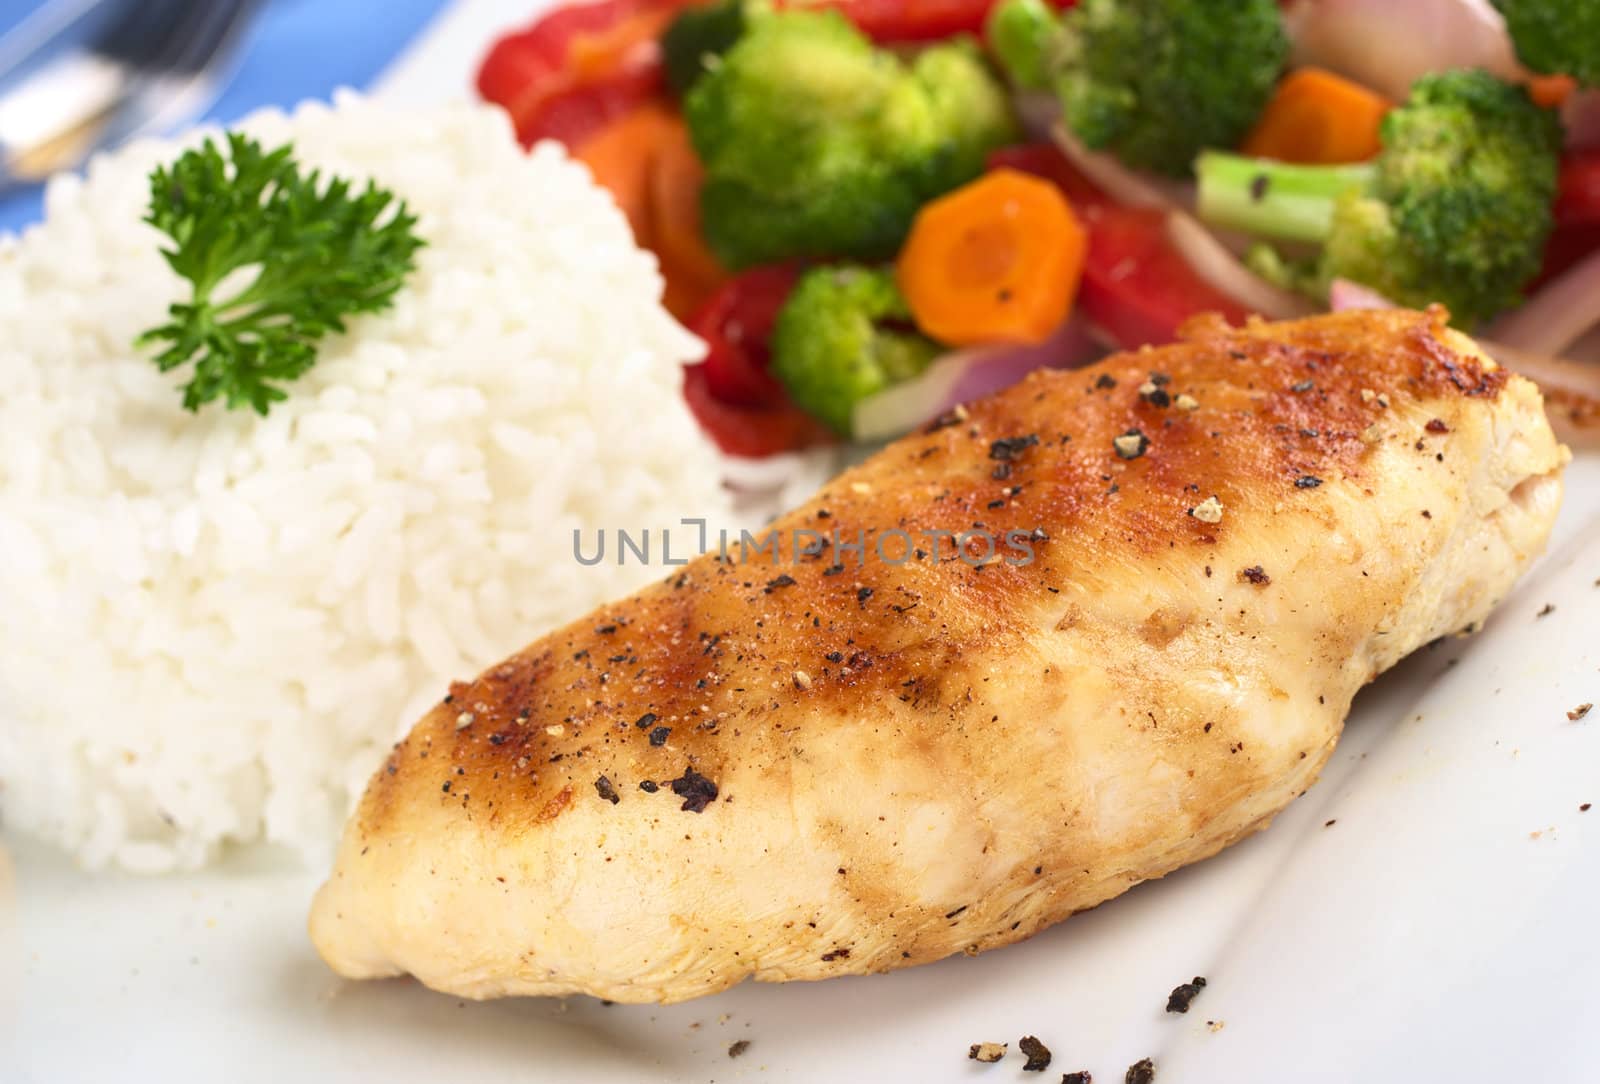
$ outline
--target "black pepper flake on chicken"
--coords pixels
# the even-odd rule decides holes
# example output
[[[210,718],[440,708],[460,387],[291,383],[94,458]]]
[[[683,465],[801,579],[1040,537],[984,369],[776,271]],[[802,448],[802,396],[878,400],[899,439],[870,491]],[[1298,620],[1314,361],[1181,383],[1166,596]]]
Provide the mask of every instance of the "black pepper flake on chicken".
[[[1105,390],[1114,388],[1118,385],[1116,379],[1107,373],[1102,373],[1097,378],[1093,386],[1097,389]]]
[[[1150,443],[1147,437],[1139,429],[1132,429],[1112,439],[1112,443],[1117,455],[1124,460],[1134,460],[1144,455]]]
[[[1308,379],[1297,382],[1290,386],[1290,391],[1297,394],[1302,394],[1312,390],[1315,386],[1314,382]]]
[[[607,776],[601,775],[594,780],[594,786],[598,796],[614,805],[620,803],[620,796]]]
[[[1024,451],[1039,444],[1039,439],[1036,433],[1019,436],[998,439],[991,443],[989,453],[991,459],[1003,461],[1011,461],[1017,459]]]
[[[682,777],[670,781],[670,786],[674,794],[684,799],[680,809],[688,812],[702,813],[710,803],[718,797],[718,788],[715,783],[692,768],[687,768]]]
[[[656,793],[659,789],[658,783],[647,779],[641,781],[638,785],[640,790],[651,794]]]
[[[1170,394],[1152,378],[1138,389],[1139,398],[1150,405],[1160,408],[1165,408],[1171,405],[1172,400]]]
[[[1319,487],[1322,483],[1322,479],[1318,477],[1310,475],[1302,475],[1297,477],[1294,483],[1295,487],[1301,489],[1309,489]]]
[[[959,405],[933,419],[924,429],[924,433],[931,433],[957,425],[966,420],[969,416],[964,406]],[[827,518],[827,513],[822,511],[817,518]]]
[[[648,739],[651,746],[659,747],[665,745],[671,733],[671,728],[664,726],[658,726],[651,731]]]
[[[1268,586],[1271,582],[1271,578],[1260,565],[1255,565],[1240,570],[1238,574],[1239,580],[1255,586]]]
[[[778,589],[794,585],[796,581],[793,577],[785,573],[778,576],[767,582],[764,588],[764,592],[769,594]]]
[[[1155,1068],[1152,1059],[1144,1058],[1130,1066],[1125,1075],[1124,1084],[1152,1084],[1155,1078]]]
[[[647,712],[638,719],[634,725],[641,730],[647,730],[656,722],[657,718],[656,714],[652,712]]]
[[[1428,432],[1438,434],[1448,433],[1450,430],[1448,424],[1441,419],[1437,418],[1433,418],[1426,423],[1425,428]]]
[[[1196,976],[1192,981],[1180,984],[1172,990],[1166,1004],[1166,1012],[1183,1014],[1188,1012],[1194,1000],[1207,985],[1207,981],[1204,977]]]
[[[1048,1067],[1052,1059],[1051,1053],[1047,1047],[1034,1036],[1024,1036],[1018,1041],[1019,1050],[1026,1056],[1027,1060],[1022,1069],[1028,1072],[1041,1072]]]

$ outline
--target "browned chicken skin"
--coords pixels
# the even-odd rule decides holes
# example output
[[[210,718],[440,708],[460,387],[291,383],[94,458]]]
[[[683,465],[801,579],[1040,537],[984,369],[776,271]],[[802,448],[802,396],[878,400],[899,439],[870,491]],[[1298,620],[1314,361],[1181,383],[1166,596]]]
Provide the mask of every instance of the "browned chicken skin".
[[[888,448],[776,523],[782,554],[700,558],[660,583],[551,634],[452,694],[414,728],[372,780],[312,913],[312,938],[335,970],[356,978],[411,972],[430,986],[468,996],[584,992],[621,1001],[684,1000],[752,977],[773,981],[879,971],[1006,944],[1250,835],[1317,778],[1357,689],[1420,644],[1478,623],[1542,547],[1557,509],[1564,460],[1532,385],[1497,368],[1433,314],[1370,311],[1240,330],[1201,321],[1181,345],[1120,355],[1080,372],[1044,372]],[[796,555],[794,530],[867,542],[866,559],[831,543]],[[934,532],[981,531],[998,540],[992,560],[976,535],[965,554]]]

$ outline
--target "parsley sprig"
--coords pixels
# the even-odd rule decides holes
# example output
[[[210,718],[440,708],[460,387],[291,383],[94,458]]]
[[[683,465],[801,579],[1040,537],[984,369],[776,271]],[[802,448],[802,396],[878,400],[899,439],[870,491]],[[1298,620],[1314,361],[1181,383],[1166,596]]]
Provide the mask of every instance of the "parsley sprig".
[[[315,342],[329,331],[344,331],[346,316],[385,309],[415,265],[414,254],[424,243],[414,232],[416,219],[392,193],[370,182],[358,192],[347,179],[300,171],[289,144],[268,152],[248,136],[227,134],[228,159],[211,140],[151,174],[151,201],[145,221],[167,234],[174,243],[162,251],[171,268],[192,284],[191,298],[169,306],[170,322],[144,333],[138,342],[167,344],[154,361],[164,373],[193,362],[193,376],[183,388],[185,408],[191,411],[222,397],[230,409],[249,407],[263,415],[287,396],[281,387],[306,373],[316,361]],[[248,267],[257,273],[230,296],[218,296],[218,288],[229,276]]]

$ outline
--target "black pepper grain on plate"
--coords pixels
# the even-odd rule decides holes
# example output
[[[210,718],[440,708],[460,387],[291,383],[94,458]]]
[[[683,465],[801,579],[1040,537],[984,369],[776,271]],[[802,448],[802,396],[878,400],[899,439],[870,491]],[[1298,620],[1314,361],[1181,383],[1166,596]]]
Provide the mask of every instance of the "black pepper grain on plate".
[[[737,1058],[744,1054],[749,1048],[750,1044],[750,1040],[744,1039],[740,1039],[729,1045],[727,1053],[729,1058]]]
[[[1207,984],[1205,977],[1197,976],[1190,982],[1179,984],[1170,993],[1166,1005],[1166,1012],[1183,1014],[1188,1012],[1191,1005]]]
[[[1008,1047],[1007,1043],[997,1043],[985,1042],[970,1045],[968,1059],[987,1064],[999,1062],[1005,1055]]]
[[[1019,1050],[1026,1056],[1027,1060],[1023,1067],[1023,1071],[1032,1072],[1040,1072],[1048,1067],[1052,1059],[1051,1052],[1035,1036],[1023,1036],[1019,1041]]]
[[[1092,1084],[1092,1074],[1086,1070],[1079,1070],[1079,1071],[1067,1073],[1063,1075],[1061,1084]]]
[[[1125,1075],[1124,1084],[1151,1084],[1155,1078],[1155,1068],[1152,1059],[1144,1058],[1130,1066]]]

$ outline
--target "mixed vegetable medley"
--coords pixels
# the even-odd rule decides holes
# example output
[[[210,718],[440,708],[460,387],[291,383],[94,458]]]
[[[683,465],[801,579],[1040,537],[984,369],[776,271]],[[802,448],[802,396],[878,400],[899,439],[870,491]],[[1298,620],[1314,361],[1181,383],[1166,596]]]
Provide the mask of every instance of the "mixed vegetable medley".
[[[596,0],[560,8],[495,44],[479,71],[479,93],[509,111],[521,141],[560,140],[606,185],[664,271],[667,306],[708,344],[706,360],[685,370],[684,395],[704,427],[727,453],[756,457],[835,440],[889,438],[1041,366],[1081,365],[1106,349],[1169,341],[1198,312],[1286,317],[1330,307],[1445,304],[1461,327],[1502,329],[1510,346],[1561,352],[1600,320],[1600,88],[1600,0],[1431,0],[1410,7],[1341,0]],[[1401,82],[1351,50],[1381,14],[1394,34],[1419,34]],[[1563,314],[1559,343],[1541,309],[1579,294],[1596,299]]]

